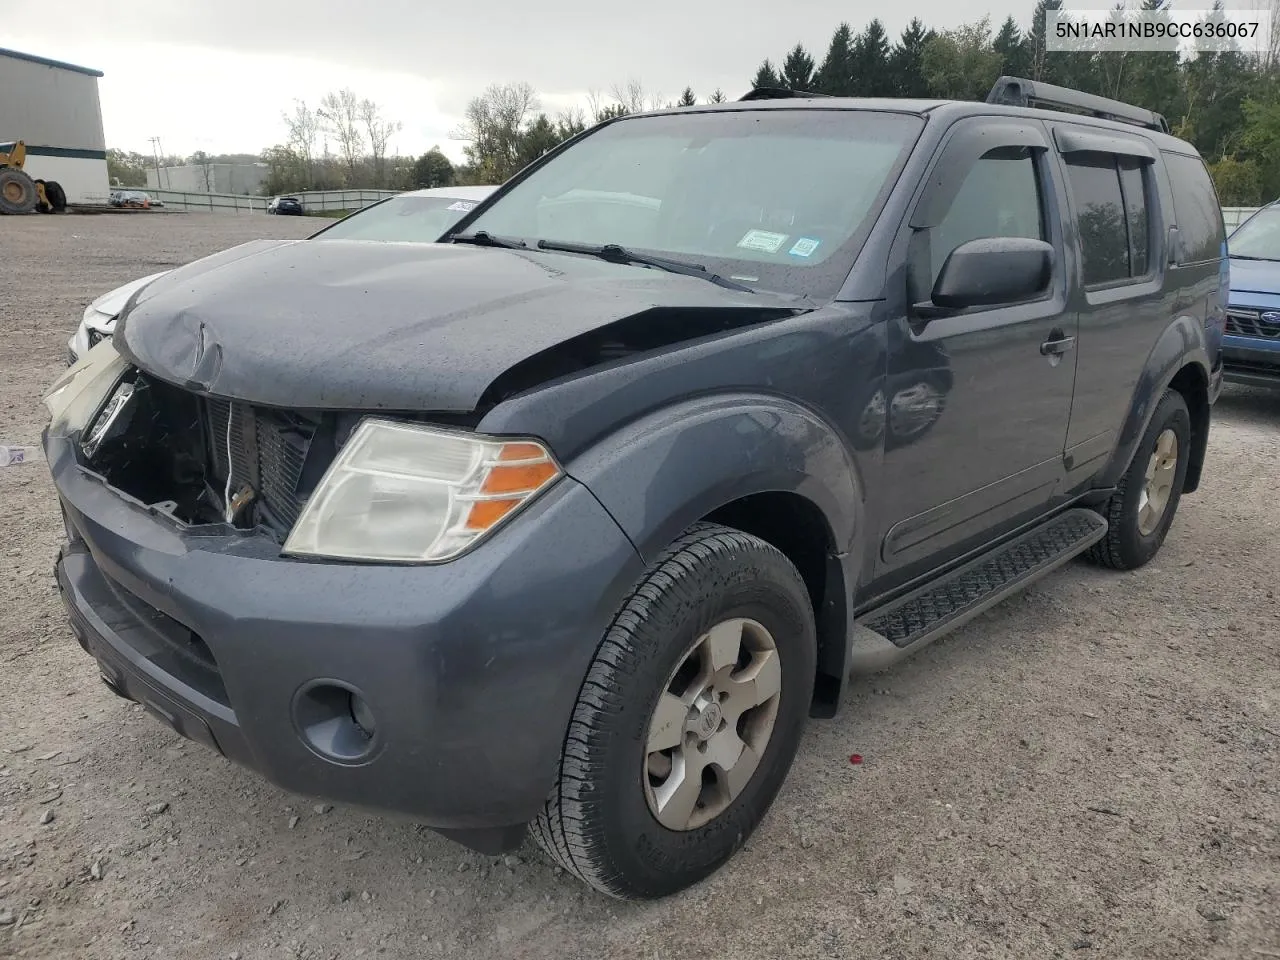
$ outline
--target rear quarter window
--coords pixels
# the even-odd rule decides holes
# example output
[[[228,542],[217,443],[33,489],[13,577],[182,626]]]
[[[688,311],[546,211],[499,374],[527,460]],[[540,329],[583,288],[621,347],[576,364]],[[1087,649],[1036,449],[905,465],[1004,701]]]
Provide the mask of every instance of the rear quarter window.
[[[1162,155],[1171,180],[1177,227],[1182,247],[1182,263],[1195,263],[1218,260],[1222,255],[1225,233],[1221,209],[1214,185],[1202,160],[1197,156],[1164,152]]]

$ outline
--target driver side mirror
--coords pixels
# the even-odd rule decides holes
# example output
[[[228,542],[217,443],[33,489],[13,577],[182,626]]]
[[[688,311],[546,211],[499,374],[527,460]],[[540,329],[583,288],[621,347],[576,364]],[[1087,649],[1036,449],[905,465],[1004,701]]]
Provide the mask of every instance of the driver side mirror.
[[[933,287],[930,304],[923,305],[925,314],[977,307],[1011,304],[1033,299],[1046,291],[1050,285],[1055,259],[1054,247],[1045,241],[1018,237],[993,237],[971,240],[955,248],[946,259]]]

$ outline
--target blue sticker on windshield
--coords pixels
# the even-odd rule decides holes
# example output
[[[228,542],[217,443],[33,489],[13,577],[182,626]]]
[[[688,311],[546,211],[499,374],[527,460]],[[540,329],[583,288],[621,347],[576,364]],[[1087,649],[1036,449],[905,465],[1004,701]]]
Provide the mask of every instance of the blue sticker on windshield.
[[[813,254],[820,244],[820,240],[804,237],[800,237],[789,251],[789,255],[800,257],[808,257]]]

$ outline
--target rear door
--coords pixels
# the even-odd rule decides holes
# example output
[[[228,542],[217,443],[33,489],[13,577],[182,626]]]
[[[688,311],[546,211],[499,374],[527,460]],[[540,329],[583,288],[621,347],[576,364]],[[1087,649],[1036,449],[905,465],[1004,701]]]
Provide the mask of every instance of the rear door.
[[[889,284],[888,428],[883,463],[881,572],[886,589],[949,560],[1049,507],[1061,485],[1063,455],[1074,382],[1074,313],[1068,310],[1061,216],[1046,128],[1038,121],[976,117],[958,121],[949,134],[890,256],[890,269],[906,282]],[[974,309],[930,319],[912,306],[928,299],[941,266],[954,248],[969,240],[1000,236],[1042,239],[1054,246],[1057,262],[1047,290],[1027,302]]]
[[[1112,453],[1150,353],[1178,307],[1166,290],[1165,277],[1169,255],[1167,233],[1173,218],[1161,199],[1170,195],[1154,144],[1142,134],[1067,123],[1052,123],[1054,153],[1066,185],[1074,253],[1071,268],[1075,276],[1072,306],[1079,318],[1075,393],[1066,442],[1067,488],[1087,482]]]

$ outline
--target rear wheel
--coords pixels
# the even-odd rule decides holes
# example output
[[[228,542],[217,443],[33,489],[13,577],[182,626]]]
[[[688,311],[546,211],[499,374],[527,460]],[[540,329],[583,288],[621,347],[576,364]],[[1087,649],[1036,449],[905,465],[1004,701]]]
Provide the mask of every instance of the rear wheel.
[[[1085,555],[1094,562],[1114,569],[1129,570],[1143,566],[1153,558],[1163,543],[1176,513],[1185,479],[1191,448],[1191,422],[1186,402],[1179,392],[1168,390],[1161,398],[1129,467],[1102,511],[1109,524],[1108,534]]]
[[[603,893],[628,900],[672,894],[708,876],[733,856],[769,809],[792,763],[808,712],[813,686],[816,651],[814,619],[805,585],[790,560],[764,541],[725,527],[700,523],[671,546],[639,584],[610,627],[583,684],[564,746],[559,781],[532,828],[539,845],[563,867]]]
[[[54,213],[60,213],[65,212],[67,205],[67,198],[64,190],[58,182],[54,181],[47,181],[45,185],[46,196],[51,206]]]
[[[36,209],[38,198],[35,182],[24,172],[13,167],[0,168],[0,213],[15,215],[31,213]]]

